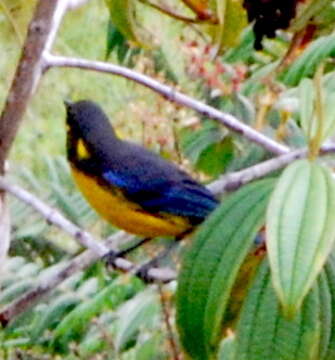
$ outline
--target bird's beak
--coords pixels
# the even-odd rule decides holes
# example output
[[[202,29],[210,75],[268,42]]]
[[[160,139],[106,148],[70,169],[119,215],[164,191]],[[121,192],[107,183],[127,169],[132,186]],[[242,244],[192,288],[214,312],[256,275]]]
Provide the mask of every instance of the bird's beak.
[[[68,110],[73,104],[73,102],[68,99],[64,99],[63,102],[65,106],[66,109]]]

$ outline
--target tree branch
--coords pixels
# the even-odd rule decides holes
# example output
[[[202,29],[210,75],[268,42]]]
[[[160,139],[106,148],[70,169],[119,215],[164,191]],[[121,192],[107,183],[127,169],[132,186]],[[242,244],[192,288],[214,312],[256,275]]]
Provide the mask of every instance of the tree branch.
[[[67,219],[57,210],[51,207],[21,187],[11,184],[3,178],[0,177],[0,189],[8,192],[36,210],[50,223],[58,227],[70,235],[82,245],[89,249],[84,252],[65,264],[63,268],[57,272],[52,274],[47,279],[42,279],[37,286],[4,308],[0,313],[0,323],[4,326],[12,319],[32,306],[44,296],[51,291],[63,281],[75,273],[86,268],[101,258],[112,250],[117,254],[118,250],[114,245],[127,238],[134,238],[121,231],[110,237],[107,241],[103,242],[97,240],[89,233],[81,229]],[[176,274],[172,269],[166,268],[159,268],[152,266],[145,274],[138,271],[141,267],[121,257],[116,257],[112,260],[112,264],[116,269],[136,275],[146,281],[164,282],[168,282],[176,278]]]
[[[116,237],[112,236],[110,238],[106,243],[96,240],[88,231],[83,230],[63,216],[57,209],[53,208],[23,188],[12,184],[0,176],[0,189],[9,193],[33,208],[45,218],[47,222],[56,226],[71,236],[80,244],[94,253],[95,257],[92,261],[97,260],[114,250],[116,256],[119,252],[118,248],[112,249],[111,244],[113,245],[118,237],[125,237],[125,232],[120,231]],[[119,269],[125,271],[129,271],[134,270],[134,275],[139,269],[139,267],[126,260],[121,257],[112,258],[114,254],[110,254],[112,259],[110,264]],[[162,273],[161,269],[150,269],[148,273],[148,278],[159,281],[166,281],[171,278],[171,270],[167,271],[165,268]],[[133,249],[138,248],[135,245]],[[134,236],[128,235],[132,238]]]
[[[244,185],[267,175],[282,168],[297,159],[304,158],[308,155],[308,151],[307,147],[302,149],[296,150],[263,162],[242,170],[225,175],[207,186],[210,191],[217,195],[223,194],[225,192],[235,190]],[[324,155],[335,152],[335,143],[330,143],[321,147],[320,154]]]
[[[268,160],[245,169],[222,176],[217,180],[208,185],[208,189],[215,194],[222,194],[225,192],[235,190],[248,183],[263,177],[281,168],[299,158],[305,157],[307,153],[306,149],[301,150],[297,150],[281,156]]]
[[[5,327],[9,322],[22,313],[33,306],[44,297],[53,290],[62,282],[77,272],[83,270],[91,265],[95,262],[100,259],[99,254],[91,250],[87,250],[77,256],[66,264],[64,266],[61,270],[51,274],[47,277],[40,279],[38,285],[15,300],[0,311],[0,324]],[[168,282],[175,279],[176,275],[174,271],[170,269],[166,269],[150,268],[147,274],[152,280],[159,282]],[[114,267],[125,272],[135,273],[138,268],[131,262],[122,258],[118,258],[114,260]],[[110,249],[112,244],[117,241],[120,241],[120,238],[125,237],[125,233],[120,232],[111,237],[111,240],[101,243],[101,246],[105,248],[107,253]]]
[[[67,8],[67,0],[49,1],[41,0],[37,3],[33,18],[30,23],[28,30],[27,35],[20,60],[0,119],[0,174],[4,174],[4,164],[10,148],[22,119],[30,98],[38,83],[44,68],[43,59],[43,53],[50,50],[60,23],[63,16]]]
[[[74,10],[84,5],[90,1],[91,0],[68,0],[68,10]]]
[[[38,212],[50,223],[61,229],[70,235],[79,243],[86,248],[90,249],[100,256],[102,256],[106,254],[108,250],[102,243],[96,240],[87,232],[81,229],[66,218],[57,210],[42,201],[32,194],[20,187],[11,183],[0,177],[0,189],[5,191],[13,195],[33,208]]]
[[[31,21],[28,29],[21,56],[0,118],[0,175],[5,174],[5,162],[29,101],[39,81],[44,69],[44,60],[43,53],[50,51],[62,18],[67,9],[68,0],[62,0],[46,1],[40,0],[37,4]],[[1,240],[1,244],[2,256],[4,256],[4,251],[8,249],[10,228],[9,217],[4,194],[0,194],[0,228],[4,235]]]
[[[177,91],[171,87],[161,83],[158,81],[128,68],[104,62],[86,60],[86,59],[57,56],[46,53],[44,58],[47,67],[60,67],[79,68],[99,72],[108,73],[129,79],[151,89],[170,101],[192,109],[204,116],[214,119],[218,121],[231,130],[241,135],[252,142],[256,143],[270,152],[279,155],[289,152],[289,148],[281,144],[266,136],[240,121],[230,114],[222,112],[189,96]]]

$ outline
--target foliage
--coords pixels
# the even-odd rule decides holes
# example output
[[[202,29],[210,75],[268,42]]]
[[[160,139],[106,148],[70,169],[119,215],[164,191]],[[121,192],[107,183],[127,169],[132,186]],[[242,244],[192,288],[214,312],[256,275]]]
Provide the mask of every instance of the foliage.
[[[179,336],[176,346],[185,358],[237,360],[332,360],[335,356],[335,322],[334,193],[335,189],[332,157],[319,157],[321,145],[333,138],[335,119],[332,109],[335,87],[333,22],[335,14],[333,0],[292,1],[286,12],[281,11],[285,2],[271,0],[259,7],[257,1],[174,0],[166,3],[152,0],[95,0],[67,14],[56,42],[54,52],[119,63],[159,80],[236,117],[266,135],[293,148],[308,147],[308,159],[295,161],[270,178],[257,181],[223,197],[220,205],[192,237],[192,241],[182,248],[182,260],[166,259],[167,265],[180,269],[177,288],[173,282],[160,295],[174,305],[176,310],[168,309],[170,318],[175,319]],[[101,103],[111,117],[119,135],[141,143],[189,171],[199,180],[210,181],[223,174],[257,164],[272,156],[260,147],[229,131],[207,117],[179,107],[124,79],[76,70],[55,69],[47,73],[30,106],[10,157],[10,178],[58,209],[71,221],[100,237],[105,237],[116,230],[97,217],[74,187],[64,155],[64,112],[61,100],[69,96],[74,99],[91,98]],[[35,306],[29,309],[0,331],[0,357],[4,359],[16,358],[47,359],[171,359],[171,334],[166,331],[156,286],[145,286],[135,277],[106,270],[103,263],[99,263],[69,278]],[[82,250],[73,239],[51,226],[30,208],[11,197],[12,239],[10,255],[0,279],[0,306],[4,307],[59,269]],[[0,40],[4,50],[1,60],[0,102],[4,101],[35,2],[0,0]],[[163,242],[156,241],[147,251],[137,250],[131,257],[137,264],[149,260]],[[247,26],[247,19],[255,21]]]
[[[145,290],[139,280],[130,277],[126,280],[109,276],[102,266],[98,264],[82,273],[78,273],[69,278],[49,296],[31,311],[22,314],[1,333],[1,341],[0,352],[2,359],[14,348],[18,354],[18,349],[22,349],[26,355],[41,356],[49,353],[48,359],[57,358],[56,353],[61,354],[67,359],[91,359],[94,353],[107,354],[111,357],[116,357],[123,352],[125,360],[130,354],[136,358],[137,354],[144,353],[143,347],[147,346],[156,354],[160,353],[159,347],[163,339],[163,335],[159,329],[159,305],[156,294],[149,288]],[[28,262],[22,257],[11,257],[6,267],[6,276],[2,276],[1,283],[2,292],[0,302],[3,306],[20,295],[61,266],[61,263],[45,269],[38,267],[36,263]],[[143,359],[150,359],[150,356],[141,355]],[[27,283],[26,276],[34,279]]]

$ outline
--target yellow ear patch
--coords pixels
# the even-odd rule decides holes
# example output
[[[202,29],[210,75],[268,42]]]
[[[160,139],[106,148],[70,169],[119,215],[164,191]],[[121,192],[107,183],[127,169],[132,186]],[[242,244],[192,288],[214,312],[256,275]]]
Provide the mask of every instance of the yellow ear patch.
[[[79,159],[83,159],[91,157],[90,156],[90,154],[87,148],[87,147],[82,139],[79,139],[77,143],[77,148],[76,148]]]

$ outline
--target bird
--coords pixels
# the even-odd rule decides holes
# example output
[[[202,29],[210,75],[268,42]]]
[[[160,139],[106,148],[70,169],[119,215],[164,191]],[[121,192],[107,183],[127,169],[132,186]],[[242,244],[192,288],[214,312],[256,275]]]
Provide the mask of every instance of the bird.
[[[76,102],[64,101],[66,109],[67,157],[75,183],[91,206],[95,209],[98,214],[114,226],[133,234],[150,238],[165,236],[181,237],[190,232],[206,219],[209,214],[218,206],[218,201],[209,190],[173,163],[166,160],[140,145],[122,139],[117,136],[112,125],[107,116],[98,104],[90,100],[81,100]]]

